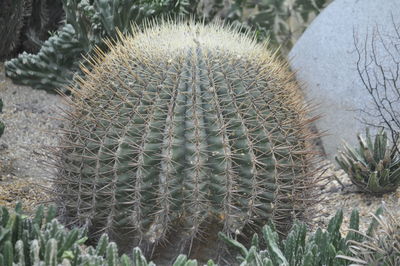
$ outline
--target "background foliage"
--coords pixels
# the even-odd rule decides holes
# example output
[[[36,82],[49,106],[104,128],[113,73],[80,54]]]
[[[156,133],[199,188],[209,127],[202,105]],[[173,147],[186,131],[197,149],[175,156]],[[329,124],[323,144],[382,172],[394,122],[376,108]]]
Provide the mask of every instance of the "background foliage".
[[[0,42],[0,59],[9,58],[17,54],[22,51],[27,51],[33,53],[37,53],[45,40],[49,38],[49,32],[57,30],[63,17],[63,13],[61,0],[4,0],[0,2],[0,31],[2,38]]]
[[[131,22],[141,26],[146,19],[156,19],[162,16],[179,17],[188,17],[208,23],[212,21],[219,20],[242,27],[242,31],[253,30],[259,40],[269,39],[272,45],[276,47],[281,46],[283,54],[287,53],[293,44],[295,39],[301,34],[311,19],[330,1],[328,0],[192,0],[61,0],[63,5],[65,13],[65,24],[45,42],[37,54],[24,53],[5,63],[6,73],[15,83],[52,91],[58,88],[62,88],[73,80],[74,73],[79,72],[79,66],[82,61],[82,56],[90,56],[95,46],[105,49],[102,40],[106,38],[116,38],[117,29],[124,33],[129,33]],[[10,32],[10,29],[1,29],[1,32]],[[19,21],[25,17],[21,15]],[[15,11],[21,11],[16,7]]]

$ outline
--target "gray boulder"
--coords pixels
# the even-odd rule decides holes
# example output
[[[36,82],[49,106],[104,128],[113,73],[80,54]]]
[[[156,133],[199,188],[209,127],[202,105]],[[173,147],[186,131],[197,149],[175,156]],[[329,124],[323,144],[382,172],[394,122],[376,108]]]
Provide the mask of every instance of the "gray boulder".
[[[361,74],[367,83],[368,76],[373,87],[377,84],[378,90],[383,89],[378,83],[383,81],[383,77],[379,73],[378,63],[387,75],[392,69],[395,73],[400,61],[400,36],[395,31],[395,24],[400,31],[400,0],[335,0],[314,20],[295,45],[289,55],[291,68],[296,72],[296,77],[304,89],[306,98],[317,105],[315,113],[324,115],[316,124],[319,131],[328,133],[322,139],[322,144],[329,159],[333,160],[337,152],[342,146],[343,140],[352,145],[357,145],[356,133],[365,133],[366,122],[377,126],[383,120],[373,116],[377,114],[371,96],[368,92],[357,70],[361,70]],[[398,77],[398,84],[393,86],[388,91],[400,87],[400,81]],[[377,57],[377,62],[371,61],[375,53]],[[400,112],[400,104],[394,107]],[[393,45],[397,41],[398,49]],[[390,93],[389,97],[396,96]],[[378,73],[377,77],[373,73]]]

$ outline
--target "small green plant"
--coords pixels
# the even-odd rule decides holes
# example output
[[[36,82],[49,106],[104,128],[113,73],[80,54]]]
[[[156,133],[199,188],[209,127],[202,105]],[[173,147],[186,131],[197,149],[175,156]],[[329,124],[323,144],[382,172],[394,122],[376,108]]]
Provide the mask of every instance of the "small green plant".
[[[253,237],[251,249],[248,249],[237,241],[227,237],[221,232],[220,237],[231,246],[239,250],[242,255],[238,258],[242,265],[256,265],[271,266],[275,265],[296,266],[317,266],[321,265],[332,266],[348,265],[344,259],[336,258],[337,254],[350,254],[346,243],[351,240],[355,242],[360,241],[362,237],[360,234],[351,232],[344,238],[339,231],[343,220],[343,211],[338,211],[334,217],[330,220],[327,230],[324,231],[319,228],[313,234],[307,234],[306,224],[296,222],[285,240],[280,241],[273,225],[267,225],[263,227],[262,232],[265,249],[261,251],[259,239],[257,233]],[[353,211],[350,220],[350,228],[357,231],[359,227],[359,215],[357,211]]]
[[[350,250],[353,256],[340,256],[340,257],[359,264],[360,265],[375,265],[396,266],[400,265],[400,223],[397,217],[395,217],[391,211],[384,207],[384,215],[372,214],[373,218],[377,224],[374,229],[368,234],[363,234],[363,241],[359,241],[349,240],[348,242]],[[362,232],[354,232],[360,234]]]
[[[343,266],[355,262],[365,265],[382,265],[395,266],[400,264],[400,224],[388,211],[388,216],[381,216],[385,208],[378,208],[368,229],[364,234],[359,231],[359,214],[355,209],[351,215],[348,235],[344,238],[340,233],[343,217],[343,212],[339,210],[330,221],[327,230],[323,231],[319,227],[315,233],[308,233],[305,224],[296,222],[285,240],[280,241],[273,224],[264,226],[262,230],[263,244],[259,239],[258,235],[254,234],[250,248],[246,248],[243,244],[220,232],[219,237],[233,248],[240,252],[237,261],[243,266],[273,266],[277,265],[288,266]],[[47,211],[41,205],[37,210],[35,215],[31,218],[23,214],[21,204],[17,204],[15,210],[11,212],[4,207],[0,207],[0,266],[22,265],[27,266],[52,266],[59,265],[80,266],[84,265],[99,266],[129,266],[133,265],[150,266],[155,266],[154,262],[149,262],[138,247],[135,247],[130,255],[119,255],[117,246],[114,242],[110,242],[108,236],[103,233],[96,246],[85,246],[84,243],[87,239],[85,230],[76,228],[69,231],[55,219],[56,212],[54,207],[49,207]],[[181,254],[170,264],[176,266],[197,266],[198,262]],[[213,261],[209,260],[206,266],[216,266]]]
[[[8,211],[7,208],[0,206],[0,266],[55,266],[59,265],[68,266],[80,266],[84,265],[99,266],[130,266],[134,265],[149,266],[155,266],[155,264],[147,261],[139,248],[134,248],[130,256],[125,255],[119,256],[118,249],[114,242],[110,242],[108,236],[104,234],[100,238],[96,247],[88,246],[83,245],[87,241],[86,230],[76,228],[69,231],[55,219],[56,214],[56,210],[52,205],[46,211],[43,205],[38,208],[33,218],[24,215],[22,211],[22,205],[18,203],[13,211]],[[179,255],[174,262],[173,266],[196,266],[198,261],[189,259],[184,255]],[[216,265],[210,260],[206,266]]]
[[[0,138],[4,132],[5,126],[3,122],[1,120],[0,123]],[[3,106],[3,102],[1,98],[0,99],[0,113],[2,113]]]
[[[319,228],[313,233],[307,233],[306,225],[301,223],[296,222],[285,240],[280,241],[275,231],[273,224],[264,226],[262,232],[264,243],[260,243],[257,233],[253,237],[252,244],[249,249],[237,241],[228,237],[221,233],[219,235],[224,241],[232,247],[240,251],[241,255],[238,258],[241,266],[273,266],[277,265],[288,266],[344,266],[350,264],[349,260],[353,254],[350,245],[362,245],[363,241],[374,233],[380,222],[375,218],[371,222],[367,231],[363,233],[359,231],[359,213],[355,209],[351,214],[349,226],[349,231],[344,238],[340,232],[343,219],[343,213],[340,209],[330,221],[327,230],[324,231]],[[390,251],[390,244],[394,244],[398,249],[398,230],[397,235],[385,243],[386,251]],[[381,207],[377,209],[374,217],[379,217],[385,209]],[[382,254],[379,249],[371,251],[380,258]],[[392,253],[390,257],[398,260],[397,253]],[[400,264],[368,264],[371,265],[388,265],[392,266]],[[264,249],[261,248],[261,244],[264,244]]]
[[[374,194],[381,194],[394,191],[396,190],[400,183],[400,159],[399,152],[396,145],[390,146],[388,142],[388,138],[386,133],[384,130],[380,130],[375,137],[375,141],[373,143],[368,128],[366,131],[366,140],[363,139],[361,135],[358,135],[359,145],[359,149],[354,149],[347,144],[344,144],[344,148],[335,159],[339,165],[348,175],[353,184],[360,188],[363,191]]]
[[[22,207],[19,202],[15,208],[14,212],[10,212],[4,207],[0,207],[0,265],[4,266],[21,265],[56,265],[61,262],[65,258],[76,256],[76,244],[81,244],[86,241],[87,237],[83,236],[85,232],[81,229],[75,229],[68,231],[55,219],[56,211],[54,207],[49,207],[46,212],[44,206],[40,206],[32,219],[22,213]]]

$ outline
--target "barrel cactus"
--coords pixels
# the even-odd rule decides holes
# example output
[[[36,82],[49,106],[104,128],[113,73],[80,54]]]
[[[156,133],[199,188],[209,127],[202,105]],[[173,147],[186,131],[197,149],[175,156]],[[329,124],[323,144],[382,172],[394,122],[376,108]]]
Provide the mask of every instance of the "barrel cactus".
[[[132,36],[121,36],[117,42],[109,42],[109,54],[98,51],[96,59],[90,59],[92,70],[83,69],[86,74],[71,86],[72,96],[66,117],[69,122],[57,153],[59,170],[55,185],[63,216],[67,223],[87,226],[93,237],[104,232],[121,245],[139,245],[147,251],[169,248],[179,252],[192,252],[200,242],[216,239],[218,230],[230,235],[240,235],[249,230],[258,231],[267,221],[273,221],[281,233],[287,232],[295,218],[304,218],[315,197],[313,189],[315,181],[312,171],[315,155],[308,141],[314,136],[308,130],[310,119],[299,88],[285,64],[281,63],[263,44],[257,44],[251,37],[226,26],[214,24],[205,26],[190,22],[186,23],[163,22],[157,25],[152,24],[144,31],[137,30]]]

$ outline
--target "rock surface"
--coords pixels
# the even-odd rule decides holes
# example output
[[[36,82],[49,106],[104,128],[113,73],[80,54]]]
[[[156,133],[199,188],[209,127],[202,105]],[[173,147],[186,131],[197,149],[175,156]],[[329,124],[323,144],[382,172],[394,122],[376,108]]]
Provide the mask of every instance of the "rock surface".
[[[304,88],[307,99],[318,105],[315,113],[324,115],[316,124],[319,131],[328,133],[321,139],[329,160],[333,161],[338,148],[340,149],[343,140],[354,146],[357,142],[356,133],[365,133],[366,122],[376,125],[381,121],[364,112],[373,112],[372,98],[368,93],[357,70],[358,53],[356,49],[356,43],[361,55],[360,68],[365,69],[364,44],[367,43],[366,49],[367,53],[367,69],[375,65],[370,63],[372,38],[379,41],[381,36],[384,43],[390,44],[396,37],[394,24],[400,25],[400,0],[337,0],[332,3],[314,20],[295,45],[289,55],[291,67],[296,73],[297,78]],[[378,47],[377,55],[386,69],[396,70],[396,65],[392,60],[382,57],[389,54]],[[400,42],[397,37],[397,44]],[[398,50],[397,51],[400,59],[400,54]],[[372,80],[372,85],[376,81]]]

